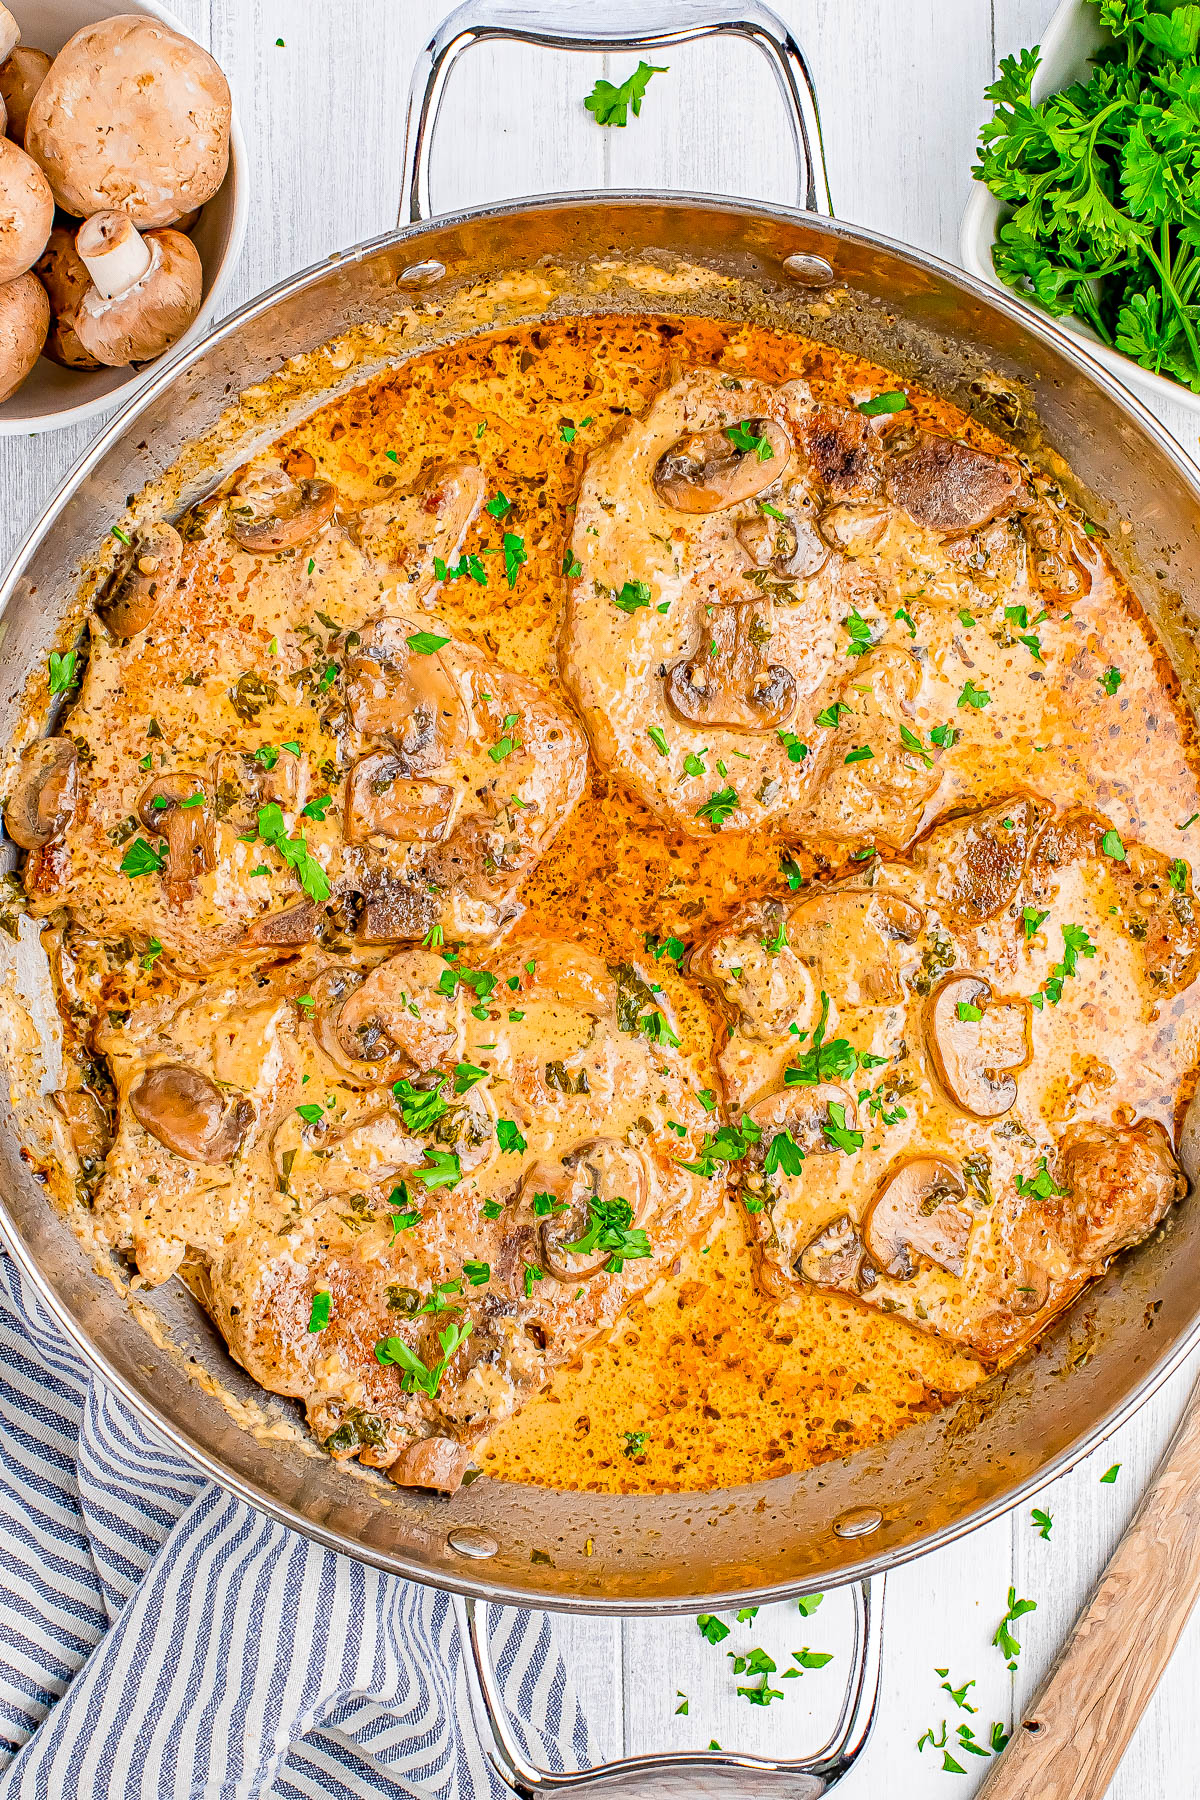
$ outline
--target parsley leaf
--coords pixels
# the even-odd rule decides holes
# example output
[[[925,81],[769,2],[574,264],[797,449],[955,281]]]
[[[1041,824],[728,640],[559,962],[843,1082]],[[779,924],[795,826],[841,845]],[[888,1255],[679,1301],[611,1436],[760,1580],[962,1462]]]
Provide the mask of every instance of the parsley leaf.
[[[639,116],[648,83],[653,74],[668,72],[668,66],[654,66],[640,60],[636,70],[618,87],[604,79],[597,79],[592,92],[584,99],[584,105],[593,115],[597,124],[624,128],[627,124],[628,112],[631,108],[635,117]]]
[[[527,1143],[514,1122],[506,1119],[498,1119],[496,1123],[496,1136],[499,1147],[502,1151],[518,1154],[523,1153],[527,1147]]]
[[[563,1245],[564,1250],[576,1254],[589,1254],[598,1250],[608,1254],[604,1266],[608,1272],[620,1273],[626,1260],[649,1258],[653,1252],[645,1229],[633,1227],[633,1209],[623,1196],[607,1201],[589,1195],[589,1225],[581,1239]]]
[[[857,410],[865,416],[874,416],[897,413],[908,408],[908,400],[906,395],[899,391],[893,390],[881,393],[863,402],[858,403]]]
[[[72,686],[76,678],[77,650],[71,650],[65,653],[50,652],[48,669],[50,694],[65,694]]]
[[[167,853],[165,849],[160,850],[143,838],[137,838],[126,850],[119,866],[122,873],[131,878],[163,871],[167,861]]]
[[[976,688],[972,680],[968,679],[959,695],[957,705],[982,710],[990,703],[991,695],[987,690]]]
[[[451,641],[449,638],[427,631],[418,631],[408,636],[406,640],[408,646],[415,654],[430,655],[435,653]]]
[[[998,1648],[1010,1664],[1014,1664],[1020,1653],[1021,1646],[1009,1629],[1010,1625],[1023,1616],[1036,1610],[1036,1602],[1025,1599],[1018,1599],[1015,1588],[1010,1586],[1008,1593],[1007,1611],[998,1626],[992,1642]]]
[[[629,616],[640,608],[649,607],[651,600],[651,589],[646,582],[626,580],[619,592],[613,594],[613,603]]]
[[[326,1290],[319,1290],[314,1293],[307,1329],[311,1334],[323,1331],[330,1323],[331,1303],[331,1293]]]
[[[742,421],[734,425],[725,427],[724,434],[735,448],[746,454],[753,453],[757,460],[761,462],[774,459],[774,452],[766,436],[755,432],[748,421]]]
[[[1115,666],[1109,668],[1103,675],[1098,678],[1101,685],[1107,695],[1111,697],[1115,695],[1123,680],[1123,674]]]
[[[708,819],[713,832],[717,831],[727,818],[736,811],[739,805],[739,798],[735,789],[731,785],[713,793],[696,811],[695,817]]]

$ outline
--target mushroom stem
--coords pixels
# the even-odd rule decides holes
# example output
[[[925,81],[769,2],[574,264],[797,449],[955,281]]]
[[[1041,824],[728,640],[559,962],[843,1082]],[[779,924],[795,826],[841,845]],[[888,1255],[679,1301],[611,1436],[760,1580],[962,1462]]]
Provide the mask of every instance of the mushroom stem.
[[[0,3],[0,61],[6,60],[20,40],[20,28],[13,14]]]
[[[123,293],[141,279],[150,267],[153,257],[151,245],[144,240],[126,214],[105,210],[84,221],[76,235],[76,249],[99,293],[107,300]]]

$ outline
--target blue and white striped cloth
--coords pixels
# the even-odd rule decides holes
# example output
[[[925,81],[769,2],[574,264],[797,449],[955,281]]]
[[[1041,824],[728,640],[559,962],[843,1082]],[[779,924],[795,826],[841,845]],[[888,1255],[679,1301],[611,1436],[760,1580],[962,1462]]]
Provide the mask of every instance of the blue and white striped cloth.
[[[7,1255],[0,1251],[0,1800],[483,1800],[506,1793],[486,1765],[470,1724],[462,1653],[447,1596],[395,1579],[318,1547],[231,1497],[186,1463],[90,1374]],[[518,1733],[530,1757],[555,1770],[592,1761],[585,1722],[544,1614],[495,1612],[493,1650]]]

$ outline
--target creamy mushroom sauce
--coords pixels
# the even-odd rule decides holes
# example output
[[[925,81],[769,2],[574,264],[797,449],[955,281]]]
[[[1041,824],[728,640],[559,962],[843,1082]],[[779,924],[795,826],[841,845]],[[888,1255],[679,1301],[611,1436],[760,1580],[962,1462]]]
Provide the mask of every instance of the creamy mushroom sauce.
[[[81,748],[26,805],[31,905],[47,920],[77,1077],[64,1099],[95,1220],[153,1282],[179,1268],[264,1385],[305,1397],[317,1435],[408,1480],[452,1487],[469,1457],[499,1478],[616,1490],[713,1488],[794,1470],[889,1436],[1013,1355],[1116,1250],[1165,1216],[1178,1188],[1168,1149],[1197,1064],[1188,818],[1200,808],[1191,728],[1166,661],[1095,536],[976,423],[918,392],[896,418],[854,409],[897,383],[885,370],[759,327],[610,316],[479,337],[416,359],[320,412],[225,493],[180,521],[184,542],[112,596],[66,730]],[[933,529],[904,465],[921,428],[1000,457],[1007,496],[992,519]],[[779,449],[780,471],[753,448],[730,460],[743,492],[729,516],[665,511],[653,474],[679,437],[739,427]],[[588,1223],[587,1196],[637,1190],[627,1227],[646,1230],[652,1254],[592,1274],[586,1252],[557,1250],[570,1281],[548,1275],[535,1194],[559,1190],[575,1231]],[[994,832],[1020,832],[1022,869],[986,917],[947,900],[969,824],[909,848],[936,818],[1000,801]],[[784,1083],[819,1031],[854,1047],[858,1070],[837,1069],[863,1146],[830,1146],[829,1093]],[[455,1349],[436,1403],[372,1353],[390,1332],[435,1363],[445,1321],[471,1317],[477,1354]],[[745,1109],[763,1124],[733,1183],[679,1168]],[[437,1066],[452,1104],[430,1131],[390,1086]],[[822,961],[813,914],[850,887],[852,917]],[[1055,1007],[1043,997],[1065,953],[1064,922],[1088,932]],[[705,716],[707,607],[722,676],[718,716]],[[1096,1172],[1144,1201],[1141,1213],[1088,1200]],[[758,526],[782,512],[794,522],[782,574]],[[424,1189],[411,1172],[452,1153],[462,1183]],[[767,1154],[778,1129],[811,1152],[796,1176]],[[1033,881],[1026,863],[1056,829],[1071,845]],[[1063,1139],[1096,1124],[1126,1138],[1077,1147],[1072,1165]],[[496,987],[446,980],[446,949]],[[988,1159],[987,1191],[954,1173],[969,1156]],[[331,1323],[309,1332],[314,1295],[328,1291]],[[105,1125],[88,1087],[118,1118],[105,1168]],[[506,1118],[525,1145],[502,1150],[495,1125]],[[486,1073],[452,1094],[458,1063]],[[845,455],[848,428],[872,467]],[[449,641],[409,651],[421,631]]]

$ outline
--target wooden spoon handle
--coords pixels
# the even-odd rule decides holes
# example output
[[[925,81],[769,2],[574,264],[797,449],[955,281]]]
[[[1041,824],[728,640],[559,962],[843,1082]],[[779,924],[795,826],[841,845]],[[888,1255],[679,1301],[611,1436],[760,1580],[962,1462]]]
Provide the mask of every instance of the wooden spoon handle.
[[[1177,1431],[1136,1514],[1036,1698],[1017,1724],[1010,1744],[978,1792],[977,1800],[1103,1800],[1120,1760],[1163,1673],[1200,1592],[1200,1382],[1191,1395]]]

